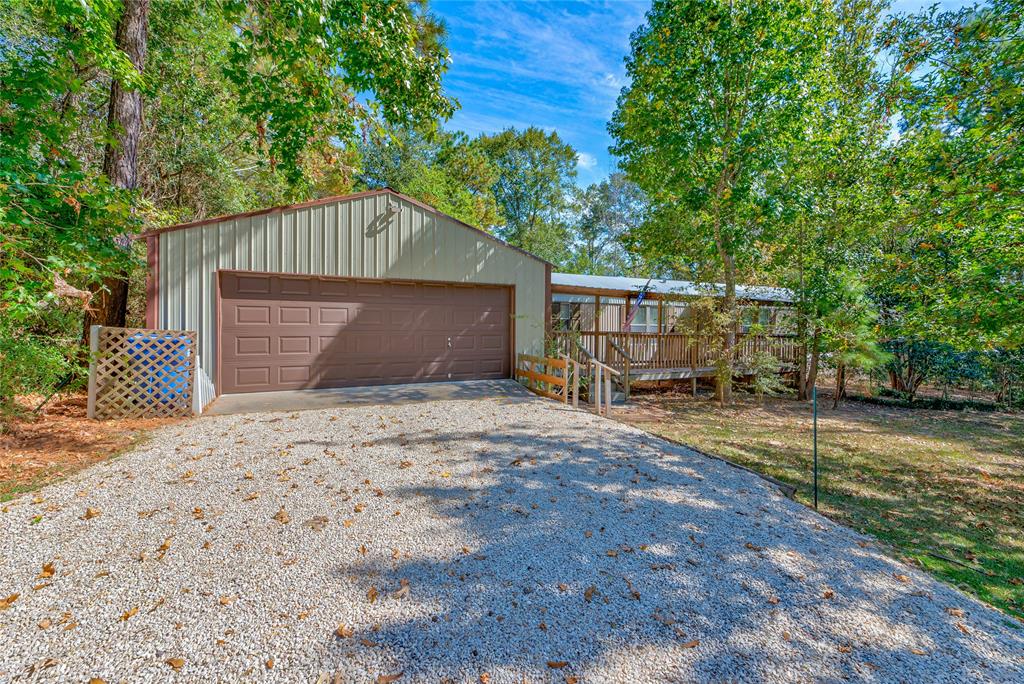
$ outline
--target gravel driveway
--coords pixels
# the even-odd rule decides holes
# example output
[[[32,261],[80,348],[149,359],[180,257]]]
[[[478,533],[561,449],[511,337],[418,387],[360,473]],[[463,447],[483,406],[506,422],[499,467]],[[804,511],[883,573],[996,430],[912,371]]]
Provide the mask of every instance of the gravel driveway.
[[[1024,680],[1024,630],[992,609],[878,552],[870,541],[815,514],[749,473],[689,452],[640,431],[510,389],[505,397],[205,418],[161,430],[147,446],[8,504],[0,515],[0,681],[300,681],[397,681],[552,682],[740,681],[1005,682]]]

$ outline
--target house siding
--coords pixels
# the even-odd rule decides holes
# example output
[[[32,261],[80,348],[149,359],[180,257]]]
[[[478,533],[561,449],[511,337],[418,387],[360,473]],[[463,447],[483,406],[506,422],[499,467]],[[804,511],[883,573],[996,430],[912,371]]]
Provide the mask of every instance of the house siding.
[[[241,270],[378,279],[405,279],[515,286],[513,334],[515,352],[535,354],[543,353],[547,280],[546,263],[420,205],[388,192],[357,196],[309,206],[300,206],[155,233],[154,238],[158,240],[156,277],[158,282],[156,322],[160,328],[197,330],[201,364],[211,377],[217,377],[216,303],[218,270]],[[390,203],[401,205],[401,211],[390,219],[385,218]]]

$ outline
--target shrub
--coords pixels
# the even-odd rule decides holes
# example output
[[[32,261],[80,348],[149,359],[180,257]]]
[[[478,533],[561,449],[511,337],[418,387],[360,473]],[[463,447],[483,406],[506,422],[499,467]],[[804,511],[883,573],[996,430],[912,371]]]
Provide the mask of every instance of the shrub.
[[[77,346],[62,347],[49,340],[36,338],[31,336],[17,337],[8,333],[0,333],[0,432],[19,413],[15,397],[22,394],[49,394],[65,376],[71,373],[81,373],[82,369],[74,361],[74,356],[77,352]]]

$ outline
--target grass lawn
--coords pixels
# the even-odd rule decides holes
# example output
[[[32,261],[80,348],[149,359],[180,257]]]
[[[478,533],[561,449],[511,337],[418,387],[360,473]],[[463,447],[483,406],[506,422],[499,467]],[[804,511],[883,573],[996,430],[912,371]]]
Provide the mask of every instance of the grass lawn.
[[[1024,414],[934,411],[883,407],[849,401],[832,411],[831,400],[819,404],[819,510],[829,517],[888,542],[897,554],[1024,622]],[[723,410],[707,398],[695,399],[679,394],[633,395],[634,409],[618,412],[617,418],[658,434],[718,455],[796,486],[798,501],[812,505],[812,423],[810,406],[791,399],[767,399],[762,407],[742,394],[734,407]]]

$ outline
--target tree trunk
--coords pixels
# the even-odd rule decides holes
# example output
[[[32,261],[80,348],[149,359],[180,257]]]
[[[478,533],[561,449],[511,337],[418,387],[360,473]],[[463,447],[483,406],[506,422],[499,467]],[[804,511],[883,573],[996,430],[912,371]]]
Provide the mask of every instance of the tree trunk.
[[[735,258],[732,254],[723,256],[725,289],[723,301],[723,312],[726,317],[726,327],[724,331],[722,343],[722,355],[723,367],[717,379],[718,385],[718,395],[721,406],[732,404],[733,353],[736,342],[736,279]]]
[[[108,140],[104,150],[103,171],[113,186],[121,189],[134,190],[138,187],[138,166],[137,153],[142,124],[143,107],[142,94],[137,88],[127,88],[115,77],[111,85],[107,124]],[[83,329],[83,340],[88,341],[91,325],[125,326],[129,284],[127,271],[103,279],[102,284],[90,287],[94,294],[91,310],[86,312]],[[118,23],[116,34],[117,47],[125,53],[135,68],[141,73],[144,67],[147,51],[149,0],[125,0],[123,13]]]
[[[846,371],[844,363],[838,363],[836,371],[836,378],[835,391],[833,403],[833,409],[837,408],[840,400],[845,397],[846,379]]]
[[[813,389],[815,385],[820,363],[821,344],[820,335],[820,329],[815,328],[811,341],[811,352],[806,375],[803,379],[802,393],[805,398],[810,398]]]

